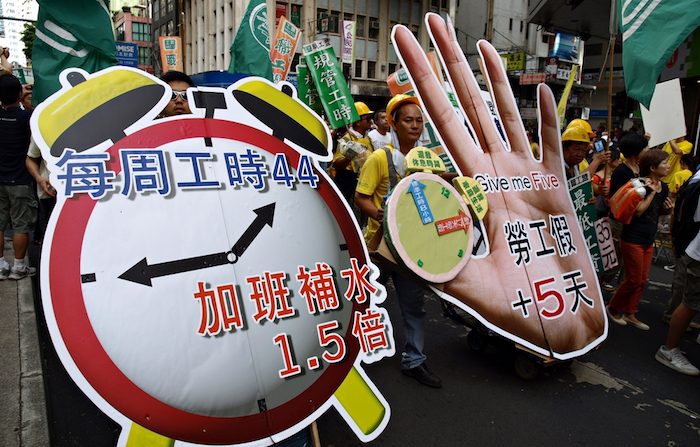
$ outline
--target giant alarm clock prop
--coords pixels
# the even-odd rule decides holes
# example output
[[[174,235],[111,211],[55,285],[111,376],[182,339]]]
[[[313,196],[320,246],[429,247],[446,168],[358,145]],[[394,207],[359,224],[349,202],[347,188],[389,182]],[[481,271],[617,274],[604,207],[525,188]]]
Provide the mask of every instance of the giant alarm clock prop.
[[[171,96],[170,87],[144,72],[116,66],[91,75],[74,69],[61,74],[63,88],[36,109],[31,122],[33,135],[49,167],[58,202],[47,230],[41,264],[43,305],[52,340],[65,367],[82,391],[106,414],[123,426],[119,446],[160,445],[270,445],[298,432],[334,405],[363,442],[374,439],[386,426],[390,412],[387,403],[362,370],[362,365],[394,354],[393,332],[386,311],[376,305],[386,295],[369,258],[353,213],[317,163],[330,160],[329,132],[318,116],[296,99],[294,90],[287,83],[275,86],[259,78],[248,78],[226,89],[209,88],[190,89],[187,93],[193,115],[156,119]]]

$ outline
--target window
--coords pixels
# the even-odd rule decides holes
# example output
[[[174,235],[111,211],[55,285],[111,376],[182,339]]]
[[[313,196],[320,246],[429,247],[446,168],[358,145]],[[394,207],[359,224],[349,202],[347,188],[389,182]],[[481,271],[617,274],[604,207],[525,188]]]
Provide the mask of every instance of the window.
[[[367,74],[367,78],[371,79],[375,79],[377,77],[376,74],[376,62],[372,61],[368,61]]]
[[[169,20],[167,23],[166,34],[168,36],[173,36],[174,34],[174,22],[173,20]]]
[[[152,49],[149,47],[139,47],[138,60],[139,65],[152,65]]]
[[[358,15],[356,18],[356,36],[359,37],[365,37],[365,24],[366,18],[367,17]]]
[[[160,5],[158,1],[154,1],[152,5],[153,11],[153,20],[156,21],[159,19],[160,15]]]
[[[150,33],[151,35],[150,25],[145,23],[133,22],[132,25],[132,41],[150,41],[151,38]]]
[[[513,20],[511,17],[509,20],[509,31],[512,31],[513,27]]]
[[[124,22],[117,27],[116,34],[116,40],[119,41],[124,41],[125,39],[125,29]]]
[[[394,73],[397,69],[397,64],[393,63],[390,63],[388,66],[389,70],[389,74]]]
[[[363,65],[364,61],[357,59],[359,60],[355,60],[355,70],[354,77],[356,78],[360,78],[362,77],[362,73]]]
[[[378,39],[379,32],[380,26],[379,19],[377,18],[370,18],[369,20],[369,24],[368,37],[371,39]]]
[[[524,32],[523,31],[524,23],[521,19],[520,24],[520,33]]]
[[[173,12],[174,12],[175,2],[175,0],[167,0],[167,10],[169,14]]]

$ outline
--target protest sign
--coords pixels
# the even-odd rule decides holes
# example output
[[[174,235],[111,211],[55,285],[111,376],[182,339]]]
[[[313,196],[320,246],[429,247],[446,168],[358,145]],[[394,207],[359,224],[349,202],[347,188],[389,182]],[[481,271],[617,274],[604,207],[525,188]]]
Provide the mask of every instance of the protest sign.
[[[162,70],[165,74],[168,70],[183,71],[183,64],[181,42],[180,37],[174,36],[159,36],[159,46],[161,57]]]
[[[586,247],[592,259],[597,272],[603,272],[604,268],[598,243],[598,238],[595,225],[596,215],[595,204],[590,202],[594,198],[590,173],[586,172],[578,176],[568,180],[569,193],[580,225],[586,242]]]
[[[156,119],[172,94],[167,84],[142,71],[121,67],[90,74],[67,70],[61,76],[63,88],[35,109],[30,126],[51,172],[51,182],[58,192],[55,213],[45,236],[41,280],[43,304],[51,338],[68,373],[84,393],[122,428],[119,445],[173,445],[174,440],[194,445],[263,445],[279,442],[307,426],[334,405],[362,441],[374,439],[388,423],[389,406],[361,368],[394,353],[393,335],[387,312],[376,305],[385,295],[369,258],[353,213],[318,163],[330,160],[330,133],[318,116],[296,99],[262,78],[245,78],[227,89],[204,87],[187,91],[193,115]],[[85,79],[73,87],[67,79]],[[78,104],[65,114],[65,103]]]
[[[649,142],[650,147],[665,143],[673,139],[686,135],[686,130],[683,100],[681,90],[680,82],[678,78],[656,84],[649,109],[645,108],[642,104],[640,107],[645,131],[651,135]]]
[[[355,29],[356,25],[354,21],[343,20],[343,41],[342,62],[345,64],[352,64],[354,60],[354,51]]]
[[[359,120],[359,116],[354,106],[354,101],[342,72],[341,66],[336,57],[333,48],[328,41],[316,41],[303,46],[304,59],[317,90],[326,116],[333,129],[349,125]]]
[[[301,33],[297,27],[282,16],[277,27],[277,33],[275,37],[275,42],[270,52],[270,57],[272,64],[273,82],[285,81],[289,71],[291,62]]]
[[[489,85],[493,109],[485,107],[479,86],[457,41],[454,29],[440,15],[429,13],[425,20],[427,30],[449,80],[450,89],[446,89],[442,80],[432,75],[431,64],[409,28],[397,24],[391,32],[394,48],[443,150],[449,154],[459,175],[456,186],[474,207],[486,198],[488,211],[481,204],[480,222],[474,222],[476,244],[470,261],[449,281],[431,283],[433,290],[442,298],[469,313],[490,330],[545,358],[570,359],[589,352],[606,338],[608,326],[602,297],[587,239],[597,242],[593,224],[584,237],[568,188],[561,158],[553,151],[544,151],[542,161],[532,157],[513,94],[500,56],[494,47],[482,40],[478,45],[484,77]],[[540,101],[540,138],[544,146],[556,148],[561,146],[555,99],[548,87],[540,85],[538,90]],[[509,145],[505,145],[493,115],[498,115]],[[455,109],[454,98],[463,114],[450,113]],[[476,182],[481,186],[473,190],[467,178]],[[481,227],[481,236],[476,234],[477,227]]]

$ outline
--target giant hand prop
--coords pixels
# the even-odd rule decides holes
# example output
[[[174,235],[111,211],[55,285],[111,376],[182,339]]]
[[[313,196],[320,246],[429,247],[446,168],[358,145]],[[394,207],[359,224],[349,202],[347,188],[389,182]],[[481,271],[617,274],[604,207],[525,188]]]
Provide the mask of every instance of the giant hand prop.
[[[455,279],[435,287],[441,296],[476,315],[486,325],[513,340],[542,354],[564,359],[581,355],[599,344],[607,334],[607,322],[595,272],[569,196],[564,173],[555,101],[551,91],[545,84],[538,87],[539,116],[542,162],[533,159],[523,125],[500,56],[487,41],[478,42],[483,74],[489,86],[509,142],[510,150],[504,147],[483,100],[477,83],[450,26],[437,14],[428,14],[426,24],[475,138],[459,119],[415,38],[405,26],[397,25],[393,32],[395,47],[412,80],[421,102],[462,175],[478,179],[486,185],[489,210],[483,222],[491,251],[484,257],[471,260]]]

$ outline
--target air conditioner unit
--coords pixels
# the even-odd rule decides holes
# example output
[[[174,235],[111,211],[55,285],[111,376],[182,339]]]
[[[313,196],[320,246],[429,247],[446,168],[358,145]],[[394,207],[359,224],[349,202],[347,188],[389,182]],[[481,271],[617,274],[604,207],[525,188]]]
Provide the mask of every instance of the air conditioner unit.
[[[380,27],[379,20],[370,20],[369,27],[370,25],[370,29],[379,29]]]

